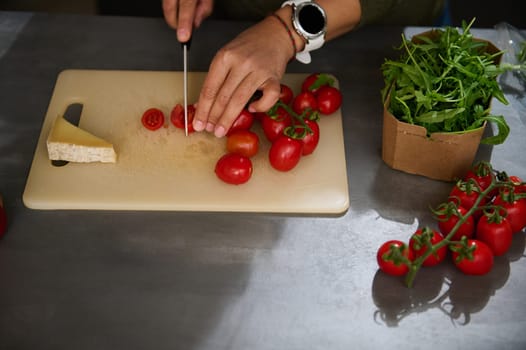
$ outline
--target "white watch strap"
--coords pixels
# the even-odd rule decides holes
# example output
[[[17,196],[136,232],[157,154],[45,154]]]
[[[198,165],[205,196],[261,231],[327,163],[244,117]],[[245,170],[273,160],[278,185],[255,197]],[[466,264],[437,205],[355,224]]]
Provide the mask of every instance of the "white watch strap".
[[[307,64],[311,63],[311,56],[309,51],[305,51],[306,50],[296,53],[296,60],[297,60],[302,63]]]
[[[324,35],[316,38],[312,39],[303,38],[306,40],[306,43],[303,51],[296,53],[296,59],[300,62],[305,64],[309,64],[311,62],[311,58],[310,51],[316,50],[323,46],[325,40]],[[312,0],[289,0],[282,3],[281,7],[289,5],[293,7],[302,3],[308,2],[312,2]],[[298,35],[303,36],[298,31]]]
[[[292,5],[290,6],[304,2],[311,1],[309,0],[287,0],[289,1],[285,1],[281,6],[282,7],[289,5]]]

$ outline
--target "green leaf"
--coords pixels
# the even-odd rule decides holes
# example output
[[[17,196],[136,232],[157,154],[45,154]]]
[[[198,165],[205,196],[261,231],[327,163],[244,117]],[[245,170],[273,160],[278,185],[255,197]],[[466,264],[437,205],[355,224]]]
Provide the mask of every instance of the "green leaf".
[[[496,123],[498,128],[498,135],[491,136],[481,140],[481,144],[495,145],[503,143],[509,134],[510,130],[509,126],[503,116],[487,116],[478,120],[483,122],[486,121]]]
[[[438,111],[430,111],[415,117],[415,120],[422,123],[437,123],[442,122],[449,119],[455,118],[460,113],[464,112],[465,108],[459,108],[455,109],[446,109]]]
[[[334,79],[333,77],[329,75],[324,73],[319,73],[321,74],[318,74],[316,79],[315,81],[309,88],[310,91],[320,88],[321,86],[328,85],[333,86],[334,84]]]

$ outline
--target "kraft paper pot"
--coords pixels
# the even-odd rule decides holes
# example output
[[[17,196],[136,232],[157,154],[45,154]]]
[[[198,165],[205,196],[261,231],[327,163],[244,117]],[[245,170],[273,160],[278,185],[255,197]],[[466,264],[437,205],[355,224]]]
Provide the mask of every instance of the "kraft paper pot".
[[[427,135],[426,128],[400,121],[388,110],[390,98],[389,95],[384,103],[382,158],[386,164],[395,169],[410,173],[424,176],[433,179],[445,181],[453,181],[463,177],[472,165],[483,135],[486,124],[479,128],[473,130],[458,132],[438,132]],[[433,39],[439,34],[435,29],[412,36],[412,42],[422,42],[418,37],[425,36]],[[493,55],[499,51],[490,41],[474,38],[474,40],[487,43],[485,50]],[[500,61],[501,55],[494,58],[497,65]]]
[[[382,158],[386,164],[395,169],[414,174],[421,175],[433,179],[447,181],[453,181],[463,177],[471,167],[478,149],[484,130],[484,126],[473,130],[457,133],[436,132],[428,136],[425,127],[414,125],[399,121],[384,106],[382,149]]]

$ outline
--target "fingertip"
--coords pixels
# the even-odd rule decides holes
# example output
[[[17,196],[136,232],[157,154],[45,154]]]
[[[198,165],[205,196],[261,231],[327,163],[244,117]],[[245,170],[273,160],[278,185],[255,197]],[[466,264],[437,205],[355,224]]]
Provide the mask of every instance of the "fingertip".
[[[220,138],[226,135],[226,130],[223,126],[219,125],[214,130],[214,135],[219,138]]]
[[[179,42],[184,43],[188,41],[189,41],[190,37],[190,31],[189,31],[185,28],[178,28],[177,31],[177,37]]]
[[[199,132],[204,130],[205,126],[205,124],[200,120],[195,119],[193,122],[193,126],[194,130]]]

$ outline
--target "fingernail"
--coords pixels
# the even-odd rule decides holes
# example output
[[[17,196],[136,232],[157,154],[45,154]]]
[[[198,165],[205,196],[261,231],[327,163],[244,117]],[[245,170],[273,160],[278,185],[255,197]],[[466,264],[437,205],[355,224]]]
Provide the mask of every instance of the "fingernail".
[[[188,30],[181,28],[182,29],[178,29],[177,34],[179,41],[183,43],[188,41],[189,37],[189,33]]]
[[[210,123],[207,123],[206,127],[206,131],[210,132],[214,131],[215,125],[215,124],[208,122]]]
[[[252,113],[255,113],[256,111],[256,109],[251,105],[248,106],[248,111]]]
[[[193,125],[195,131],[202,131],[204,128],[204,123],[200,120],[194,120]]]
[[[219,138],[223,137],[226,133],[226,131],[224,127],[222,126],[217,126],[214,131],[214,135]]]

